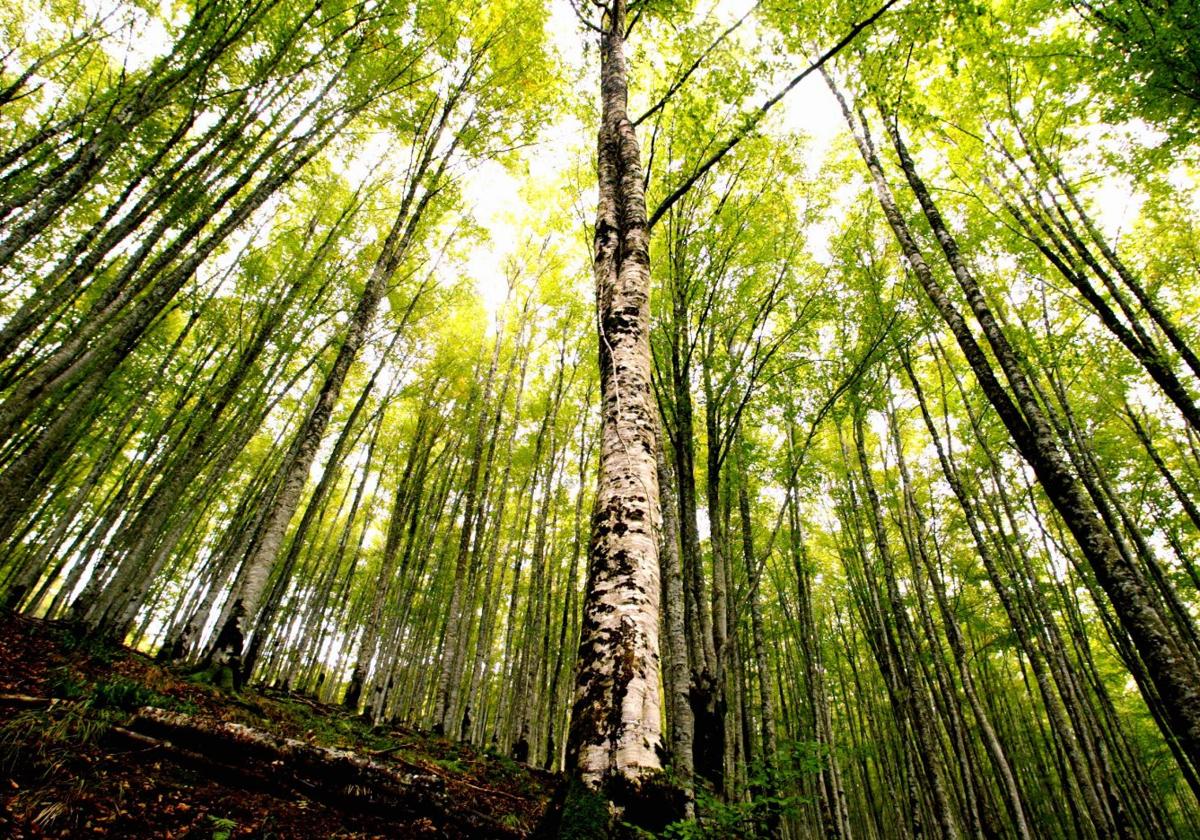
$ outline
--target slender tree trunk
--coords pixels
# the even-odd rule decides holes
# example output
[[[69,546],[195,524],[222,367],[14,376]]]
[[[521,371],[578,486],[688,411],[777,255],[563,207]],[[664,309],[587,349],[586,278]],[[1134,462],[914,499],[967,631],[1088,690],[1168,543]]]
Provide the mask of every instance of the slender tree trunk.
[[[958,341],[984,391],[1086,556],[1148,667],[1184,752],[1194,761],[1200,760],[1200,672],[1193,657],[1186,655],[1134,573],[1125,563],[1078,480],[1072,475],[1011,348],[974,279],[959,255],[957,244],[945,226],[904,145],[894,121],[885,119],[903,170],[973,311],[1014,392],[1016,403],[1003,388],[964,319],[927,266],[897,208],[862,119],[863,136],[853,133],[873,178],[881,206],[918,280]],[[829,81],[852,129],[857,127],[843,97]]]
[[[664,681],[669,692],[670,747],[671,767],[675,777],[687,796],[684,815],[690,819],[694,815],[693,792],[694,761],[693,757],[694,721],[689,692],[691,680],[688,659],[688,644],[685,631],[683,574],[680,555],[677,501],[674,497],[675,479],[661,449],[657,456],[663,521],[661,552],[666,630],[669,644],[665,646],[669,657],[667,666],[669,678]]]

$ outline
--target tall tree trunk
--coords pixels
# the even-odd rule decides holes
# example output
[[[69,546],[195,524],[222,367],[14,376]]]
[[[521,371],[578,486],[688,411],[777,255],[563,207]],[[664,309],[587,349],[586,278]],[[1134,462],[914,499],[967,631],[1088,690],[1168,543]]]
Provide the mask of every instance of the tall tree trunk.
[[[960,257],[956,241],[947,229],[902,140],[894,120],[884,119],[905,175],[1013,391],[1016,400],[1004,389],[966,322],[926,264],[895,202],[863,119],[861,136],[845,99],[829,79],[829,85],[838,98],[873,179],[881,207],[923,289],[956,338],[987,397],[997,411],[1021,453],[1037,475],[1042,486],[1083,551],[1144,661],[1168,712],[1170,724],[1183,749],[1193,762],[1200,761],[1200,671],[1194,658],[1186,654],[1143,587],[1135,572],[1123,559],[1082,486],[1069,469],[1015,355],[970,271]]]
[[[686,793],[685,816],[689,818],[694,814],[693,793],[694,760],[693,756],[694,722],[689,690],[691,681],[688,659],[688,643],[686,639],[683,572],[680,557],[680,537],[678,525],[678,507],[674,494],[675,480],[661,448],[657,456],[663,520],[662,537],[662,572],[666,618],[664,623],[669,642],[665,647],[669,657],[664,683],[669,693],[670,747],[671,767],[676,779]]]
[[[635,781],[644,771],[661,769],[662,734],[658,652],[660,589],[658,548],[659,500],[655,451],[658,444],[657,410],[651,391],[649,238],[638,140],[627,112],[627,82],[624,51],[626,28],[625,0],[614,0],[604,17],[601,41],[601,123],[598,139],[599,200],[594,243],[594,267],[598,317],[601,396],[600,465],[589,552],[589,570],[567,757],[568,771],[594,789],[610,774]]]

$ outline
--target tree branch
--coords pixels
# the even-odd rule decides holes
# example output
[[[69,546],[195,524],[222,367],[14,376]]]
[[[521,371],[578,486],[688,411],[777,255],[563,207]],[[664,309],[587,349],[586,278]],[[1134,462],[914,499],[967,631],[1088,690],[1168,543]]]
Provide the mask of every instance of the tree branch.
[[[731,136],[681,184],[666,197],[655,209],[648,221],[647,228],[652,229],[659,219],[713,167],[757,126],[771,109],[802,81],[825,64],[847,46],[864,30],[877,20],[900,0],[888,0],[868,18],[854,25],[841,40],[788,82],[782,89],[745,117],[742,128]]]
[[[664,107],[669,100],[685,83],[707,57],[755,11],[762,2],[758,0],[746,13],[726,29],[704,50],[699,54],[683,74],[677,78],[659,100],[632,123],[635,128]]]

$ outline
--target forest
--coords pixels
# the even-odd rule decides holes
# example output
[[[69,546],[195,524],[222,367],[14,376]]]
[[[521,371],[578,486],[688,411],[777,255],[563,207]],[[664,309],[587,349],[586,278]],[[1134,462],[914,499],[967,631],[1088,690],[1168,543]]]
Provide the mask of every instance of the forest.
[[[1184,0],[21,0],[0,5],[0,604],[8,623],[204,689],[203,702],[159,708],[175,689],[128,688],[116,734],[155,750],[169,740],[201,763],[238,736],[251,757],[271,750],[203,704],[280,697],[366,733],[401,732],[551,780],[539,835],[566,838],[1200,838],[1200,2]],[[44,657],[3,636],[0,660],[0,774],[28,788],[8,745],[36,717],[78,737],[95,699],[48,678],[39,697],[26,696]],[[344,773],[375,802],[416,783],[390,769],[400,747],[375,741],[352,754],[291,743],[272,766]],[[27,824],[0,820],[16,837],[86,836],[52,807]],[[450,821],[430,835],[396,825],[353,836],[501,836]],[[202,834],[119,832],[109,836],[233,837],[217,815]],[[459,786],[515,797],[477,779]]]

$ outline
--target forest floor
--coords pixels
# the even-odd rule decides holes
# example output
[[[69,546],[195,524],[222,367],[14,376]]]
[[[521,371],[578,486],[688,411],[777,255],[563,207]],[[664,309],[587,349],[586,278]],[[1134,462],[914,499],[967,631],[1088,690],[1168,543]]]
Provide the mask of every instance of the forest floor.
[[[316,703],[308,698],[267,689],[230,694],[191,680],[135,651],[79,640],[59,625],[16,617],[0,619],[0,836],[15,838],[74,838],[97,837],[229,840],[236,838],[520,838],[536,834],[560,778],[495,755],[400,726],[374,727],[343,709]]]

